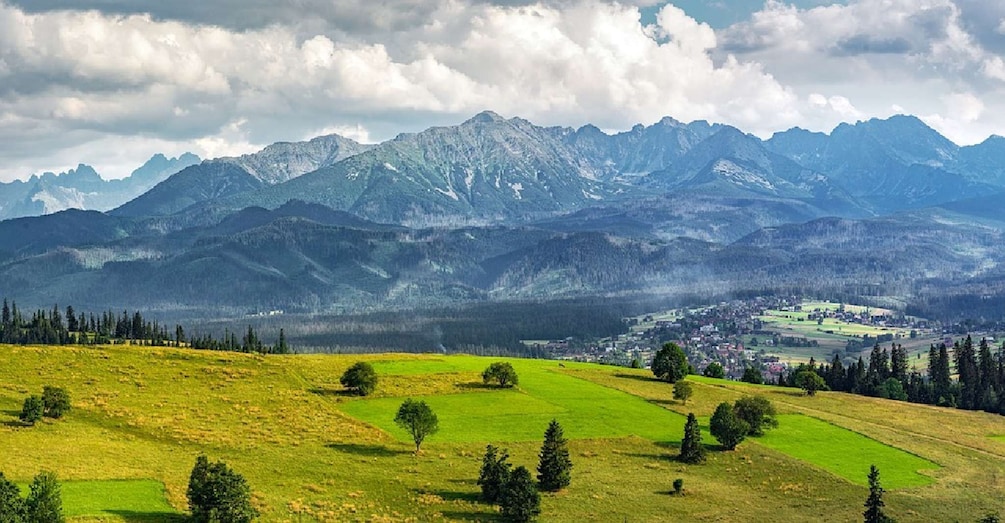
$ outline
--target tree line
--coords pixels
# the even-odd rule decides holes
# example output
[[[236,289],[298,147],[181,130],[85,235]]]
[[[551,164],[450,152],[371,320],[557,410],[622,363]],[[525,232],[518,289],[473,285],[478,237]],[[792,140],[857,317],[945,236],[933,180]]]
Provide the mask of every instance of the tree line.
[[[119,343],[130,343],[139,345],[189,347],[196,349],[271,354],[287,354],[292,351],[286,340],[284,330],[280,329],[278,340],[273,344],[265,344],[250,325],[241,339],[234,333],[227,331],[221,340],[207,334],[187,337],[185,329],[180,325],[175,325],[173,329],[145,318],[139,311],[130,312],[124,309],[120,314],[110,310],[99,314],[78,312],[71,305],[62,310],[57,304],[51,309],[38,309],[29,315],[18,308],[16,303],[5,298],[0,309],[0,343],[20,345],[95,345]]]
[[[810,373],[818,375],[828,390],[969,410],[978,410],[1005,415],[1005,343],[995,351],[985,338],[976,345],[969,334],[964,340],[955,342],[951,350],[946,344],[930,345],[926,376],[911,366],[908,353],[900,344],[892,344],[889,350],[876,344],[870,352],[867,363],[861,355],[857,361],[846,366],[837,354],[829,364],[818,365],[812,358],[808,364],[801,364],[788,374],[779,377],[778,385],[795,387]]]

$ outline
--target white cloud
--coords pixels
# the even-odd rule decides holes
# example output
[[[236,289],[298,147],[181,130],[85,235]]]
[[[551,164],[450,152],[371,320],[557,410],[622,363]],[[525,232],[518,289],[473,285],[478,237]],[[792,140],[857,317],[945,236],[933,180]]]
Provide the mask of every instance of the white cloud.
[[[272,142],[335,131],[361,141],[376,141],[433,124],[453,123],[485,108],[550,125],[595,124],[604,129],[622,129],[669,115],[684,120],[702,119],[731,124],[762,136],[796,125],[824,131],[841,122],[905,111],[926,115],[950,114],[958,126],[943,125],[957,140],[972,137],[974,129],[1003,131],[1000,82],[1005,80],[1005,63],[968,32],[956,0],[861,0],[804,10],[773,0],[748,21],[718,32],[669,3],[660,8],[651,26],[642,25],[638,2],[616,3],[605,0],[551,0],[507,6],[473,0],[405,1],[375,4],[354,0],[333,7],[327,2],[301,1],[326,13],[315,22],[292,16],[288,6],[277,6],[276,23],[266,24],[268,3],[258,1],[240,16],[251,18],[233,28],[182,21],[163,15],[114,15],[93,11],[44,11],[33,14],[0,1],[0,158],[0,179],[21,176],[67,161],[86,161],[120,171],[131,147],[138,166],[154,145],[212,156],[244,153]],[[111,143],[122,143],[113,154],[103,149]]]

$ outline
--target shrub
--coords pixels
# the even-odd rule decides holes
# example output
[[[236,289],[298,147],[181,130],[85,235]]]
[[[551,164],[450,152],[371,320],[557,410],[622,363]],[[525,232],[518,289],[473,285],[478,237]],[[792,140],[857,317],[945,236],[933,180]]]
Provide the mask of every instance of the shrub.
[[[378,381],[377,375],[372,365],[366,362],[357,362],[348,369],[340,378],[340,382],[343,386],[357,394],[363,396],[368,395],[375,391]]]
[[[761,396],[748,396],[737,400],[734,404],[734,415],[745,422],[749,425],[748,435],[755,436],[762,436],[767,429],[777,427],[776,411],[772,403],[767,399]]]
[[[673,481],[673,494],[679,496],[683,494],[683,487],[684,481],[682,478],[678,478]]]
[[[719,404],[714,413],[710,421],[710,432],[719,442],[725,450],[734,450],[739,443],[743,441],[749,431],[749,425],[742,420],[736,417],[730,404],[724,402]]]
[[[69,411],[71,407],[70,402],[70,397],[68,393],[65,389],[48,386],[44,386],[42,398],[44,410],[44,416],[54,418],[61,418],[65,413]]]
[[[231,469],[223,462],[210,463],[205,455],[199,455],[191,473],[187,493],[192,519],[199,523],[247,523],[259,516],[257,511],[250,503],[250,489],[244,477]]]
[[[42,398],[38,396],[30,396],[25,399],[22,410],[19,417],[22,422],[29,425],[33,425],[40,420],[41,420],[44,412],[44,404]]]

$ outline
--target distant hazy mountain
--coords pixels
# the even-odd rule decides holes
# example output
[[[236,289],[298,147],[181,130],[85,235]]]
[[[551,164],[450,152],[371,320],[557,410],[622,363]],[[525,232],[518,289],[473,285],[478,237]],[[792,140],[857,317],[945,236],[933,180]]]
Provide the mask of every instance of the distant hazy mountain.
[[[336,135],[322,136],[306,142],[274,144],[257,153],[236,157],[228,157],[211,160],[187,168],[154,187],[147,193],[114,210],[113,214],[121,216],[161,216],[175,213],[197,203],[227,197],[293,179],[305,173],[334,163],[366,150],[370,147]]]
[[[160,182],[188,166],[198,163],[200,158],[192,154],[186,153],[177,158],[168,158],[158,153],[126,178],[104,181],[92,167],[83,164],[64,173],[56,174],[50,172],[33,176],[29,180],[0,183],[0,219],[48,214],[67,209],[75,209],[105,211],[116,207],[144,193]]]
[[[988,193],[992,185],[1001,184],[1005,179],[991,175],[994,165],[980,160],[1005,153],[1005,144],[990,143],[984,148],[963,150],[914,116],[895,116],[885,120],[874,119],[853,125],[841,124],[829,135],[796,129],[777,134],[767,141],[768,148],[806,167],[825,174],[830,182],[869,204],[871,209],[880,213],[939,204]],[[969,169],[964,159],[969,159]]]

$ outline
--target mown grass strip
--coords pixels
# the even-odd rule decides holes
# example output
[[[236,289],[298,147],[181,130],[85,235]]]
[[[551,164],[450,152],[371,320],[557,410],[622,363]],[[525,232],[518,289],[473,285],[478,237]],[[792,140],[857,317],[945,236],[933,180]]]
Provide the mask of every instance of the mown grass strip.
[[[933,483],[934,479],[918,471],[939,469],[937,464],[897,448],[884,444],[860,434],[809,416],[794,414],[779,416],[779,427],[755,440],[761,444],[817,466],[856,484],[867,485],[867,476],[870,465],[874,464],[880,469],[883,487],[889,489],[923,486]]]

